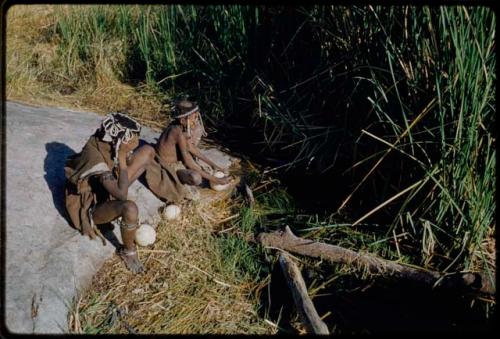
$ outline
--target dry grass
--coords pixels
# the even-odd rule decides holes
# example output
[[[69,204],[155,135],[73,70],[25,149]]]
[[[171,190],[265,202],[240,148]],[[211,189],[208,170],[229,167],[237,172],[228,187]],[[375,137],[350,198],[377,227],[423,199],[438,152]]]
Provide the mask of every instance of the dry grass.
[[[471,261],[471,267],[473,271],[485,271],[490,274],[493,280],[495,280],[496,270],[496,245],[495,228],[493,227],[489,229],[488,233],[477,248],[473,253]]]
[[[208,207],[192,207],[192,218],[173,223],[160,225],[159,240],[154,246],[154,252],[144,251],[140,253],[149,270],[145,276],[133,277],[126,271],[122,263],[116,258],[105,265],[96,278],[90,291],[81,297],[70,321],[73,332],[99,333],[121,333],[129,331],[128,326],[140,332],[155,333],[270,333],[274,329],[258,318],[252,305],[257,304],[252,292],[256,282],[248,277],[243,279],[224,265],[220,246],[216,237],[212,234],[215,227],[221,227],[216,221],[231,217],[228,199],[223,199]],[[147,126],[162,127],[168,118],[164,103],[169,101],[168,94],[162,94],[142,84],[136,87],[121,82],[122,75],[117,72],[126,61],[120,41],[109,36],[104,44],[98,40],[90,40],[92,56],[88,64],[75,57],[70,63],[60,59],[71,56],[58,52],[59,42],[55,33],[57,10],[65,10],[69,6],[45,5],[16,6],[10,9],[7,18],[7,87],[7,99],[49,106],[59,106],[106,113],[110,111],[125,110]],[[268,112],[263,116],[267,119],[264,126],[273,125],[271,136],[266,136],[266,140],[276,140],[276,145],[289,142],[293,145],[300,145],[289,130],[300,132],[297,138],[302,139],[305,130],[316,133],[315,123],[310,122],[302,125],[305,129],[301,130],[295,120],[283,115],[272,96],[266,94],[262,98]],[[483,266],[495,272],[495,225],[490,225],[488,219],[482,217],[476,220],[482,224],[491,226],[491,232],[484,238],[478,234],[488,233],[472,230],[471,235],[478,235],[468,248],[472,256],[467,267],[479,271]],[[459,206],[463,194],[457,191],[455,197],[450,197],[447,189],[442,189],[444,195],[437,200],[443,202],[439,208],[432,202],[428,208],[421,204],[423,210],[429,211],[440,208],[438,226],[448,212],[453,218],[453,206]],[[393,87],[381,74],[379,78],[372,74],[375,89],[383,95],[377,99],[377,106],[392,88],[397,89],[395,79]],[[314,152],[322,152],[317,143],[310,142],[312,133],[307,135],[298,153],[310,153],[302,159],[313,158]],[[344,23],[346,43],[352,42],[353,30],[348,26],[358,23],[363,23],[364,15],[352,19],[350,14]],[[395,132],[392,139],[403,140],[403,136],[412,138],[416,135],[406,126],[408,117],[404,117],[404,124],[387,126],[392,128],[406,130],[402,135]],[[455,178],[455,168],[469,168],[468,156],[462,156],[463,161],[451,164],[445,168],[450,178]],[[461,72],[463,85],[455,86],[456,79],[449,88],[469,88],[470,74],[482,74],[464,68]],[[397,57],[405,74],[413,73],[411,63],[386,47],[386,53]],[[435,238],[424,236],[426,263],[431,263],[435,243],[429,240]],[[436,82],[437,87],[442,88],[441,94],[430,101],[441,106],[447,99],[439,97],[447,92],[446,82]],[[491,214],[489,207],[493,204],[484,199],[473,216],[483,216],[483,210]],[[484,79],[476,78],[474,90],[480,93],[487,87],[478,85],[487,80],[491,88],[492,75]],[[477,107],[495,106],[483,105],[482,96],[474,93],[470,97],[482,100],[465,101],[465,107],[480,103]],[[336,27],[328,23],[327,17],[323,24],[314,23],[321,31]],[[434,64],[432,60],[418,67],[425,70],[425,77]],[[382,211],[391,200],[383,199],[374,212]],[[390,199],[395,199],[412,190],[405,191],[396,190]],[[471,182],[475,188],[475,180],[467,174],[467,180],[455,179],[458,183]],[[471,67],[485,63],[466,58]],[[398,94],[390,100],[404,106]],[[372,30],[379,30],[378,25],[362,31],[372,35]],[[472,128],[460,125],[464,131],[476,131],[475,122]],[[432,128],[422,127],[419,133],[428,132],[433,135]],[[457,13],[450,13],[449,22],[454,24]],[[439,141],[448,148],[447,140],[444,133]],[[463,24],[456,26],[465,32],[469,31],[469,27]],[[477,191],[483,195],[481,187],[488,189],[488,180],[485,185],[471,191]],[[382,122],[387,113],[387,109],[379,112]],[[291,105],[285,110],[291,112],[300,107]],[[421,40],[422,50],[427,51],[426,40]],[[273,83],[272,78],[269,85],[263,84],[266,93]],[[393,80],[398,76],[390,64]],[[455,187],[445,181],[440,187]],[[325,47],[328,63],[333,60],[328,56],[329,48]],[[449,149],[454,154],[460,149],[454,146]],[[435,197],[438,185],[428,196]],[[352,232],[342,239],[353,240]],[[416,20],[413,25],[420,30],[422,26]],[[492,139],[492,158],[494,163],[494,139]],[[461,238],[459,221],[456,237]],[[383,242],[377,242],[382,250],[387,245]],[[68,73],[63,67],[69,63],[71,69]],[[290,53],[289,61],[294,63],[294,54]],[[443,121],[449,121],[451,117],[442,115]],[[196,39],[188,40],[189,49]],[[332,20],[338,12],[330,11]],[[434,30],[429,24],[429,31],[434,37]],[[461,13],[470,21],[468,12]],[[460,102],[450,96],[450,102]],[[471,148],[471,154],[481,154]],[[426,84],[435,85],[430,81],[421,81]],[[463,34],[463,41],[467,41],[467,34]],[[457,92],[456,97],[467,97]],[[325,233],[329,230],[319,224]],[[364,27],[372,25],[368,22],[364,22]],[[331,51],[338,49],[333,43]],[[335,243],[340,240],[330,236]],[[216,91],[223,93],[223,86]],[[462,114],[457,121],[464,121]],[[457,138],[457,145],[464,144]],[[438,110],[446,115],[446,109]],[[400,148],[404,155],[407,149]],[[259,114],[261,98],[259,93]],[[450,107],[450,114],[456,111]],[[432,214],[429,220],[436,220]],[[371,169],[365,177],[370,177]],[[425,170],[432,176],[434,172]],[[487,51],[495,50],[488,47]],[[366,12],[361,8],[360,13]],[[415,235],[420,236],[419,230]]]
[[[102,114],[112,111],[126,111],[146,124],[159,127],[169,119],[159,94],[144,86],[135,88],[121,82],[116,71],[126,61],[124,55],[115,51],[122,51],[117,40],[94,46],[94,59],[91,66],[81,63],[74,66],[77,77],[71,78],[66,75],[60,59],[65,56],[57,52],[59,41],[55,33],[57,11],[64,9],[68,5],[17,5],[10,8],[7,15],[6,48],[6,62],[7,66],[6,77],[6,99],[37,105],[55,106],[83,110],[90,110]]]
[[[219,221],[226,219],[231,215],[230,197],[226,194],[209,203],[193,203],[183,206],[182,218],[173,222],[160,221],[157,231],[157,242],[149,248],[139,248],[140,259],[144,262],[147,271],[141,275],[134,275],[127,271],[121,260],[116,256],[104,264],[93,280],[91,287],[80,296],[68,322],[72,333],[158,333],[177,334],[198,333],[225,334],[234,333],[257,334],[275,334],[275,328],[257,315],[258,295],[254,292],[260,287],[256,278],[247,276],[243,278],[224,264],[214,231],[221,228]]]
[[[264,334],[275,333],[275,327],[257,315],[258,304],[256,289],[260,287],[256,277],[241,274],[225,264],[220,243],[215,232],[225,225],[221,220],[228,219],[234,222],[231,211],[234,206],[227,194],[217,194],[215,199],[183,207],[183,218],[174,222],[161,221],[158,226],[157,241],[153,246],[140,249],[139,254],[147,270],[145,274],[135,276],[127,271],[122,261],[116,256],[104,264],[93,280],[91,286],[80,294],[69,317],[69,326],[72,333],[215,333],[241,333]],[[162,103],[168,100],[146,86],[133,87],[121,82],[116,71],[125,60],[125,56],[115,52],[121,50],[118,40],[92,47],[99,52],[94,54],[91,66],[75,63],[72,72],[79,75],[74,78],[69,78],[62,67],[61,54],[57,52],[58,45],[57,36],[54,32],[56,25],[56,12],[68,6],[46,5],[16,6],[10,7],[7,18],[7,42],[6,46],[7,66],[7,99],[38,105],[55,106],[94,111],[101,114],[123,109],[149,127],[162,127],[167,120],[166,108]],[[206,198],[211,194],[204,191],[201,197]]]
[[[50,92],[49,86],[41,81],[39,81],[47,68],[49,68],[55,57],[55,46],[47,43],[42,37],[41,31],[46,30],[54,25],[54,18],[52,6],[15,6],[11,7],[7,13],[6,36],[6,63],[7,67],[6,78],[7,82],[6,91],[7,99],[15,99],[19,100],[23,98],[28,102],[32,102],[35,97],[38,101],[42,101],[48,97]],[[32,14],[37,11],[37,16]]]

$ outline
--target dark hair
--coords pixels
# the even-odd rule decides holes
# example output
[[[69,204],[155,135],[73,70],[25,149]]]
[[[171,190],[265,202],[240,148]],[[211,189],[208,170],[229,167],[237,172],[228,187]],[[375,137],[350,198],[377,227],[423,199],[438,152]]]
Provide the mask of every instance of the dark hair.
[[[112,113],[113,116],[116,122],[123,126],[124,128],[132,130],[133,132],[140,133],[141,127],[141,126],[138,122],[122,112],[118,112],[116,113]]]
[[[111,139],[106,141],[108,141],[121,139],[125,142],[130,139],[132,135],[139,135],[141,130],[141,125],[136,121],[132,118],[122,113],[117,112],[108,114],[102,122],[99,134],[102,139],[107,133]]]
[[[182,113],[184,113],[192,109],[197,106],[196,103],[188,100],[183,100],[178,102],[177,101],[176,108]]]
[[[173,118],[175,119],[179,119],[184,114],[185,114],[194,109],[198,106],[196,102],[184,99],[182,100],[176,101],[172,109]]]

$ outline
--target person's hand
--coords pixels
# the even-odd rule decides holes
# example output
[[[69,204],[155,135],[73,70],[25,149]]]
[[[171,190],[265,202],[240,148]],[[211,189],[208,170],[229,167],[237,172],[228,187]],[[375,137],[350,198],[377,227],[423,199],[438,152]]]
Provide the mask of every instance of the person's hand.
[[[118,161],[119,159],[120,165],[121,166],[123,162],[124,167],[125,165],[126,167],[127,163],[129,157],[138,146],[139,144],[139,137],[135,136],[131,139],[130,139],[128,143],[122,143],[119,148]]]
[[[127,147],[122,147],[125,145],[122,145],[119,149],[118,153],[118,157],[119,167],[122,168],[126,168],[127,166],[127,158],[129,151]]]

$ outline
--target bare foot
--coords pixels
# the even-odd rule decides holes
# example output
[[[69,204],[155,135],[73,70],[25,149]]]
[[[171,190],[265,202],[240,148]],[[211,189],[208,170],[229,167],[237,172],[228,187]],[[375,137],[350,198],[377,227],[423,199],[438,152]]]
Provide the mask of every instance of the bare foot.
[[[127,268],[133,273],[141,273],[145,271],[144,267],[138,258],[136,250],[128,250],[123,247],[122,248],[118,250],[118,254],[124,261]]]

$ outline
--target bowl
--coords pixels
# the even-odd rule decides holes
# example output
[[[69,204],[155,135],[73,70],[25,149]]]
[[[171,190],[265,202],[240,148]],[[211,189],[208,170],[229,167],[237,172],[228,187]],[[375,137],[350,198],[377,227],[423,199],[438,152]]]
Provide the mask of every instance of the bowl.
[[[215,184],[211,182],[210,181],[210,186],[213,190],[218,191],[226,190],[226,189],[230,187],[230,183],[224,184]],[[226,175],[224,173],[220,171],[216,171],[213,175],[218,178],[222,178]]]

